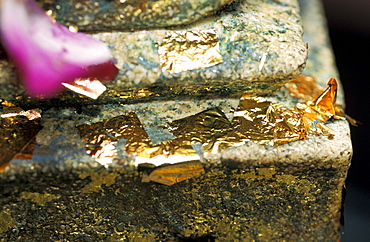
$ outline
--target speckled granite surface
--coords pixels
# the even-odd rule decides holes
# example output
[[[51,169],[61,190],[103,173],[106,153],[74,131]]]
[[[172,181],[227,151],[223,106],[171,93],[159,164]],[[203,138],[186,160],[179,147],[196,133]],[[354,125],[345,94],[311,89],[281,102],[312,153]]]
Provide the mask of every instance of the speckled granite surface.
[[[307,56],[307,50],[302,37],[302,28],[299,16],[299,8],[296,0],[273,1],[245,0],[238,5],[224,10],[217,14],[198,21],[190,25],[165,29],[144,30],[140,31],[104,32],[93,34],[93,36],[105,42],[111,47],[117,66],[120,70],[119,74],[115,81],[107,84],[108,90],[97,100],[84,99],[75,94],[67,92],[48,104],[59,106],[69,102],[80,102],[82,106],[86,104],[121,103],[130,103],[140,100],[144,101],[171,98],[181,96],[229,95],[234,93],[247,92],[255,94],[265,94],[276,90],[288,81],[299,75],[303,70]],[[0,96],[9,101],[23,105],[27,102],[36,103],[35,105],[49,105],[29,99],[22,95],[22,88],[16,86],[12,66],[3,59],[0,63],[0,82],[5,87],[0,90]],[[206,36],[193,45],[194,38],[185,38],[190,35],[194,36]],[[208,42],[210,31],[216,42]],[[141,95],[144,89],[146,95]],[[178,70],[173,73],[172,69]],[[169,69],[165,66],[174,68]]]
[[[196,177],[168,186],[152,182],[143,182],[143,176],[151,166],[139,167],[135,157],[117,153],[119,158],[105,168],[88,155],[78,132],[79,125],[100,122],[106,118],[133,113],[139,118],[150,138],[159,142],[171,138],[164,121],[179,119],[218,106],[228,119],[232,119],[232,111],[238,104],[239,97],[229,98],[197,99],[184,98],[163,102],[159,101],[127,105],[113,104],[76,107],[54,107],[43,112],[42,129],[36,138],[33,160],[14,160],[0,176],[1,207],[0,216],[0,239],[5,240],[40,240],[44,239],[93,241],[97,240],[118,241],[134,240],[145,241],[179,241],[191,238],[215,239],[219,241],[242,240],[336,240],[340,237],[339,226],[342,187],[349,167],[352,150],[348,122],[337,120],[327,122],[327,126],[336,133],[333,139],[323,136],[310,137],[306,140],[293,142],[277,146],[262,146],[252,142],[236,147],[209,154],[200,160],[205,172]],[[322,63],[334,63],[322,20],[319,16],[320,1],[302,0],[302,15],[306,32],[305,36],[312,50],[307,66],[306,73],[316,76],[323,87],[327,81],[328,69]],[[265,98],[291,107],[300,100],[289,95],[284,87],[277,92]],[[335,65],[331,64],[330,69],[336,77]],[[169,161],[162,158],[156,165]],[[337,101],[344,103],[342,93]]]

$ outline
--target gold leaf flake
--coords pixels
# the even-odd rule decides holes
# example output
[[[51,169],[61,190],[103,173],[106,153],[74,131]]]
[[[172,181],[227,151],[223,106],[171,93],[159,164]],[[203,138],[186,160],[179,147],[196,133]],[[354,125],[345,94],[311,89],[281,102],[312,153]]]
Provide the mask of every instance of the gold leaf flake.
[[[33,145],[35,141],[35,137],[42,128],[40,119],[41,117],[41,111],[37,109],[30,110],[26,111],[12,104],[5,101],[2,104],[4,108],[0,120],[0,137],[3,137],[0,141],[0,172],[4,171],[8,163],[15,157],[29,159],[32,157]]]
[[[210,67],[222,62],[222,57],[220,53],[218,35],[215,29],[209,29],[207,30],[179,31],[168,31],[159,48],[160,61],[163,72],[168,72],[172,74],[190,70]]]
[[[190,161],[188,162],[182,162],[175,164],[161,166],[156,168],[148,175],[144,175],[142,181],[147,182],[151,181],[167,185],[172,185],[179,182],[198,176],[205,173],[205,171],[200,161]]]

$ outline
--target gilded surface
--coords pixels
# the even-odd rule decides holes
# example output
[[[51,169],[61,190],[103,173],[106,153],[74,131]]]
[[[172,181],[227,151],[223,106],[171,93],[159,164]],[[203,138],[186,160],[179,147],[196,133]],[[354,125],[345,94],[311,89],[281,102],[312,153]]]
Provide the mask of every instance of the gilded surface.
[[[87,153],[95,158],[100,164],[108,164],[112,162],[115,157],[124,158],[122,152],[129,153],[127,154],[145,153],[145,150],[149,148],[151,143],[136,114],[132,113],[131,114],[119,116],[114,118],[105,120],[102,122],[81,125],[77,127],[80,133],[82,140],[86,142],[86,147]]]
[[[206,68],[222,62],[222,57],[220,53],[218,35],[215,29],[211,29],[207,30],[179,31],[168,31],[161,43],[158,50],[160,58],[160,62],[163,72],[175,73],[202,68]]]
[[[183,162],[175,164],[161,166],[156,168],[149,174],[144,174],[143,177],[142,182],[147,182],[151,181],[167,185],[172,185],[177,183],[200,175],[206,172],[203,167],[200,161],[191,161],[187,162]]]
[[[87,155],[75,158],[68,157],[60,162],[42,162],[24,165],[16,164],[1,175],[0,190],[0,231],[0,240],[39,241],[79,241],[83,240],[100,241],[155,241],[170,241],[214,238],[221,241],[248,241],[303,240],[308,241],[313,239],[337,241],[340,237],[339,224],[342,189],[352,154],[348,125],[345,120],[324,123],[335,132],[334,140],[323,136],[314,136],[302,141],[275,146],[263,146],[250,142],[238,147],[226,149],[209,159],[201,161],[206,173],[168,186],[152,182],[148,183],[142,182],[144,171],[129,172],[125,169],[128,159],[119,164],[120,170],[109,170],[98,166],[92,157]],[[131,112],[135,112],[142,124],[146,121],[145,117],[154,116],[161,121],[165,120],[171,123],[194,115],[198,117],[198,126],[227,132],[233,117],[229,106],[209,101],[207,105],[181,100],[162,102],[151,102],[140,104],[128,112],[127,105],[111,104],[85,106],[75,100],[64,99],[57,103],[58,108],[48,102],[43,103],[44,110],[42,119],[44,128],[37,137],[38,145],[43,144],[39,151],[44,151],[49,147],[56,147],[57,153],[45,157],[58,161],[64,152],[73,153],[73,148],[82,144],[77,127],[91,123],[99,123],[103,127],[112,118],[124,115],[123,124],[130,118],[139,126]],[[60,197],[49,202],[44,206],[20,197],[30,191],[40,194],[53,194]],[[99,129],[99,133],[102,137],[118,143],[121,130]],[[274,98],[270,98],[262,103],[291,102],[289,92],[285,97],[280,90]],[[267,71],[272,52],[263,49],[263,53],[268,52],[261,69]],[[288,1],[270,1],[284,11]],[[318,12],[310,12],[308,23],[316,23]],[[195,155],[203,152],[199,143],[193,143]],[[122,141],[115,149],[117,153],[127,149]],[[329,59],[320,57],[322,63],[330,63]],[[143,61],[138,54],[136,61]],[[73,173],[85,169],[84,173]],[[199,137],[207,137],[207,132]],[[114,123],[113,129],[120,126]],[[227,112],[227,121],[223,116]],[[89,170],[98,173],[94,175]]]
[[[42,128],[40,119],[41,117],[40,110],[30,110],[26,111],[8,102],[5,101],[1,103],[3,108],[0,120],[0,172],[4,170],[7,163],[17,156],[18,158],[31,159],[33,150],[33,145],[35,141],[35,137]]]
[[[248,142],[253,142],[263,145],[275,146],[298,140],[305,140],[311,136],[325,135],[332,139],[335,132],[323,124],[331,118],[338,119],[345,119],[340,110],[335,104],[336,98],[337,84],[334,78],[328,82],[328,88],[321,93],[316,99],[311,98],[306,95],[312,101],[302,102],[291,108],[286,107],[281,104],[269,101],[265,98],[251,95],[246,95],[241,98],[239,105],[233,113],[233,118],[230,120],[221,109],[217,107],[208,109],[199,113],[165,123],[156,123],[169,133],[167,140],[153,143],[146,130],[151,131],[153,127],[145,129],[140,120],[135,113],[119,116],[92,124],[83,124],[78,126],[82,140],[86,142],[87,153],[100,163],[106,165],[120,159],[125,159],[127,155],[134,158],[137,164],[148,162],[154,164],[161,160],[173,163],[204,158],[211,154],[216,154],[226,149],[238,147]],[[304,89],[308,86],[304,83],[295,84],[297,89]],[[158,131],[163,135],[165,131]],[[312,93],[308,89],[307,93]],[[313,91],[312,95],[317,94]]]
[[[192,115],[185,113],[179,115],[175,111],[171,115],[155,114],[144,110],[139,110],[114,114],[109,112],[110,117],[99,122],[90,121],[75,126],[67,119],[65,124],[77,131],[76,136],[80,137],[84,143],[74,146],[73,150],[81,150],[82,156],[84,145],[86,154],[99,163],[107,167],[111,164],[130,164],[134,167],[142,163],[151,163],[157,166],[167,162],[172,163],[195,160],[202,160],[220,152],[242,146],[249,142],[272,146],[279,145],[298,140],[305,140],[312,136],[325,135],[330,138],[334,138],[335,132],[324,124],[329,118],[342,119],[346,117],[335,104],[337,88],[336,79],[332,79],[328,82],[329,87],[314,99],[308,96],[317,94],[309,89],[319,89],[310,83],[308,88],[305,82],[295,83],[295,90],[302,92],[307,92],[305,97],[313,101],[299,103],[292,108],[270,101],[265,98],[251,95],[244,95],[235,108],[228,106],[223,107],[219,106],[196,112]],[[51,152],[56,152],[53,159],[62,160],[69,156],[72,161],[78,159],[87,159],[80,156],[71,156],[70,150],[63,152],[56,146],[54,151],[48,149],[53,147],[52,142],[57,142],[48,136],[38,139],[37,148],[34,152],[35,136],[41,128],[40,112],[36,110],[25,111],[4,101],[4,109],[2,113],[3,136],[10,138],[3,140],[2,153],[4,157],[2,165],[4,170],[9,160],[32,160],[33,153],[37,154],[37,159],[41,160],[42,156]],[[62,134],[61,129],[50,124],[45,126],[43,133],[57,129],[53,132]],[[168,109],[173,109],[173,105],[169,105]]]
[[[163,27],[184,24],[189,24],[214,13],[224,5],[233,2],[233,0],[162,0],[71,0],[67,1],[61,0],[37,0],[45,10],[59,22],[68,26],[74,26],[83,31],[96,31],[138,29],[157,27]]]
[[[190,239],[212,237],[222,241],[243,240],[278,240],[282,238],[289,240],[310,239],[314,237],[335,239],[339,237],[337,230],[339,218],[340,189],[337,185],[340,178],[338,171],[331,168],[321,169],[290,166],[284,168],[272,167],[260,167],[241,169],[233,169],[226,166],[221,169],[212,169],[184,181],[168,186],[156,183],[142,183],[143,173],[129,174],[122,170],[95,172],[86,172],[55,177],[38,174],[34,175],[34,180],[41,185],[35,186],[29,183],[12,182],[15,189],[11,197],[5,196],[0,197],[0,205],[4,211],[0,212],[1,240],[16,235],[18,240],[34,240],[38,239],[69,240],[81,238],[96,240],[116,241],[137,239],[141,241],[173,241],[179,239]],[[176,167],[182,170],[186,166],[162,166],[172,172],[163,170],[157,174],[174,174]],[[48,199],[46,207],[40,202],[40,198],[45,197],[54,193],[53,199]],[[86,187],[94,189],[86,191]],[[30,216],[36,212],[38,216]],[[32,189],[33,193],[27,192]]]
[[[301,119],[302,114],[277,103],[272,103],[263,98],[254,96],[247,96],[241,100],[239,107],[235,112],[233,121],[236,133],[239,135],[239,139],[245,142],[255,141],[256,142],[262,144],[276,145],[301,139],[305,139],[308,131],[305,128]]]

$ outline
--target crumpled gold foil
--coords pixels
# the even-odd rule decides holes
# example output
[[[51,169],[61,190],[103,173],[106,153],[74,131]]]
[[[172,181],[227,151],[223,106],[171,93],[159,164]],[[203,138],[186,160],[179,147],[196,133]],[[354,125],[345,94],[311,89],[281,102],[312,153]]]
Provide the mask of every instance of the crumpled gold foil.
[[[346,119],[343,117],[336,115],[336,111],[335,104],[337,92],[337,83],[335,79],[331,78],[328,83],[328,88],[319,96],[313,101],[309,101],[302,103],[296,105],[297,110],[303,111],[303,117],[312,121],[317,120],[321,122],[324,122],[328,120],[332,117],[339,119]]]
[[[360,123],[358,121],[352,118],[343,112],[340,106],[335,103],[336,101],[337,90],[338,86],[336,80],[333,78],[329,80],[328,85],[329,87],[325,90],[316,84],[316,80],[310,76],[301,76],[296,79],[284,85],[288,88],[292,96],[298,97],[309,102],[306,103],[302,103],[295,106],[302,111],[306,112],[305,117],[309,120],[313,120],[317,119],[322,122],[324,122],[333,117],[336,119],[347,119],[352,125],[356,126]]]
[[[160,62],[163,72],[168,72],[172,74],[195,69],[206,68],[222,62],[222,57],[220,53],[218,35],[215,29],[210,29],[206,30],[178,31],[168,31],[165,37],[161,43],[158,50],[160,58]]]
[[[238,135],[240,140],[244,142],[248,142],[253,141],[260,144],[267,145],[276,145],[307,138],[306,137],[306,133],[304,125],[301,119],[302,114],[292,109],[290,109],[278,103],[273,103],[261,97],[253,96],[248,96],[242,98],[238,108],[234,114],[234,118],[232,123],[235,131]]]
[[[223,112],[217,107],[215,107],[185,118],[173,121],[170,125],[172,127],[170,130],[177,138],[171,142],[173,149],[186,154],[190,151],[195,152],[192,148],[195,144],[201,144],[201,153],[212,153],[231,147],[230,140],[238,141],[235,137],[236,135],[230,122]]]
[[[81,138],[86,144],[86,152],[93,157],[96,161],[105,166],[115,160],[123,158],[127,155],[135,156],[138,164],[150,161],[159,165],[163,164],[163,160],[169,160],[173,163],[192,160],[199,159],[199,156],[189,142],[178,140],[173,140],[162,143],[158,145],[153,145],[136,114],[134,113],[129,113],[131,114],[119,116],[96,123],[79,125],[77,128],[80,132]]]
[[[200,161],[190,161],[186,162],[181,162],[176,164],[164,165],[156,168],[149,174],[144,174],[142,178],[142,182],[149,182],[151,181],[167,185],[172,185],[179,182],[198,176],[205,173],[205,171]]]
[[[345,119],[343,114],[335,104],[337,88],[337,81],[333,78],[328,81],[328,88],[315,98],[310,97],[316,94],[315,87],[312,83],[308,85],[311,90],[307,90],[298,85],[299,92],[305,93],[305,98],[313,100],[297,104],[293,109],[286,107],[279,103],[274,103],[262,97],[250,95],[246,95],[242,97],[231,122],[219,108],[215,107],[187,117],[173,121],[168,123],[168,131],[173,134],[173,139],[155,145],[154,146],[135,113],[128,114],[105,120],[99,123],[82,125],[78,126],[82,139],[86,142],[87,152],[98,161],[104,157],[110,161],[122,157],[118,151],[135,157],[137,165],[145,163],[152,164],[157,166],[166,163],[176,163],[187,161],[201,160],[208,154],[216,153],[229,148],[239,146],[252,141],[262,145],[269,145],[274,146],[294,141],[307,139],[311,135],[326,135],[331,139],[335,134],[323,124],[330,119]],[[196,174],[200,169],[187,166],[174,166],[157,168],[150,174],[145,177],[143,181],[154,181],[169,185]]]
[[[130,154],[144,153],[147,152],[150,147],[150,140],[135,113],[131,113],[129,114],[119,116],[96,123],[79,125],[77,128],[80,132],[81,138],[86,144],[86,149],[87,153],[96,159],[100,163],[105,166],[113,161],[113,159],[119,155],[118,152],[122,150]]]
[[[0,120],[0,172],[4,171],[7,165],[13,158],[22,159],[32,159],[32,154],[34,146],[36,134],[43,128],[40,123],[41,111],[37,109],[25,111],[22,109],[4,100],[1,104],[3,105],[3,109]]]
[[[316,80],[311,76],[304,76],[302,75],[291,81],[285,84],[285,85],[291,94],[292,96],[300,98],[307,101],[312,101],[320,95],[325,90],[316,84]]]
[[[328,87],[324,92],[313,101],[308,101],[304,103],[300,103],[295,106],[296,110],[302,113],[302,119],[305,124],[306,129],[313,133],[315,129],[317,135],[323,134],[329,136],[330,139],[334,136],[334,132],[322,123],[327,121],[332,118],[344,120],[347,119],[335,111],[340,109],[335,105],[337,92],[337,82],[335,78],[331,78],[327,83]]]

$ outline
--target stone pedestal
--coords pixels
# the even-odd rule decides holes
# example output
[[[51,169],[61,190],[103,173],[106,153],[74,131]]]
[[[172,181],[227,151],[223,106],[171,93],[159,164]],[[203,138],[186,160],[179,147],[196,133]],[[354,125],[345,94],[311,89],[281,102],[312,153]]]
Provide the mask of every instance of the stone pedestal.
[[[205,241],[260,240],[326,240],[335,241],[340,238],[341,195],[352,153],[348,122],[341,120],[328,121],[326,125],[335,132],[333,139],[323,136],[311,136],[306,139],[275,146],[263,145],[252,142],[211,152],[202,152],[197,143],[192,143],[194,152],[182,154],[182,150],[177,150],[176,156],[148,157],[141,155],[129,138],[115,140],[108,131],[99,133],[99,124],[114,127],[115,122],[126,124],[139,136],[151,141],[153,146],[174,139],[174,135],[167,121],[177,121],[216,107],[218,112],[226,120],[233,120],[233,111],[239,104],[239,95],[215,98],[180,98],[122,105],[115,103],[56,107],[52,105],[42,113],[41,128],[35,139],[32,159],[15,157],[0,176],[0,238],[4,240],[70,240],[93,241],[99,240],[116,241],[182,241],[188,239],[201,239]],[[310,51],[305,74],[316,76],[320,85],[324,86],[330,77],[338,78],[319,1],[302,0],[300,13],[305,31],[305,40],[309,43]],[[84,131],[89,124],[92,133],[97,132],[103,139],[112,142],[111,156],[98,157],[93,142]],[[287,94],[286,88],[282,87],[276,92],[267,96],[268,100],[291,106],[300,101]],[[343,93],[339,93],[338,102],[344,104]],[[283,1],[270,1],[274,4],[284,6]],[[167,166],[155,167],[165,163],[173,163]],[[127,129],[119,133],[124,136]]]

